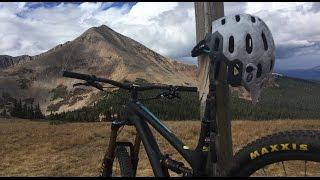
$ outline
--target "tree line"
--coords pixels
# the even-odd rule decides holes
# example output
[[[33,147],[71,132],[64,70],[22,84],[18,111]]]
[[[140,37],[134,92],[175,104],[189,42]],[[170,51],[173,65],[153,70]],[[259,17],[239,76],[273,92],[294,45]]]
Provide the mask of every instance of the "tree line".
[[[276,79],[276,83],[278,83],[280,87],[273,87],[266,89],[262,92],[260,100],[258,104],[254,106],[247,100],[239,98],[239,95],[235,92],[231,92],[230,105],[230,114],[232,120],[244,119],[253,120],[289,119],[320,119],[320,84],[306,81],[284,77]],[[90,107],[86,107],[73,111],[56,114],[52,113],[49,117],[54,120],[83,121],[97,121],[99,118],[99,113],[105,116],[107,121],[113,120],[116,113],[118,119],[124,117],[126,105],[130,95],[127,91],[119,89],[121,90],[114,91],[113,94],[107,93],[103,93],[103,98]],[[198,93],[192,92],[181,92],[181,99],[161,99],[142,102],[149,110],[162,120],[198,120],[200,112],[200,102],[198,97]],[[151,90],[139,94],[140,98],[152,97],[160,92],[160,90]]]
[[[121,89],[116,91],[112,92],[112,94],[108,93],[103,93],[103,98],[90,107],[84,107],[77,110],[59,113],[51,113],[48,118],[54,120],[59,120],[61,119],[69,121],[98,121],[99,115],[103,115],[107,121],[111,121],[116,118],[124,118],[127,105],[129,101],[129,92]],[[170,100],[165,98],[161,99],[142,101],[143,104],[154,114],[161,119],[166,120],[174,120],[199,119],[199,106],[200,106],[197,93],[187,92],[181,92],[181,99],[172,99]],[[145,98],[152,97],[160,93],[160,90],[151,90],[139,94],[139,98],[143,99]]]
[[[291,119],[320,119],[320,84],[311,82],[284,77],[282,78],[277,78],[276,81],[280,86],[266,89],[262,92],[260,101],[257,105],[253,106],[250,101],[240,98],[236,92],[231,93],[230,104],[230,114],[232,120],[244,119],[253,120]],[[97,101],[94,105],[81,108],[77,110],[59,113],[52,113],[46,118],[41,111],[39,104],[33,105],[33,101],[17,100],[6,94],[2,95],[0,116],[5,117],[9,116],[21,118],[34,119],[38,119],[47,118],[53,120],[59,120],[79,122],[99,121],[99,115],[103,115],[106,121],[111,121],[117,118],[121,119],[125,117],[125,111],[130,95],[128,91],[120,89],[111,93],[105,92],[101,93],[103,98]],[[199,120],[200,108],[198,93],[192,92],[181,92],[181,99],[174,99],[170,100],[165,98],[155,100],[141,101],[149,110],[162,120]],[[147,98],[159,94],[162,90],[152,90],[139,93],[139,98]],[[7,103],[6,105],[7,100],[11,104],[9,108]]]
[[[38,104],[34,106],[33,104],[27,105],[27,103],[22,103],[21,99],[18,100],[20,101],[14,101],[13,106],[10,108],[9,113],[10,111],[10,116],[19,118],[32,119],[44,119],[45,117],[42,112],[40,108],[39,102]],[[4,112],[7,113],[5,109],[3,112],[3,116],[7,116],[4,113]]]

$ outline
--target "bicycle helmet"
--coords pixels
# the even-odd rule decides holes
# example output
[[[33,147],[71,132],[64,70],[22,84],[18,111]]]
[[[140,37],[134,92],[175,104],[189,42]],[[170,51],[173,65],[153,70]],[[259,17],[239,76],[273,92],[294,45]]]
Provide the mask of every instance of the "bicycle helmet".
[[[228,67],[228,83],[234,87],[242,85],[250,93],[252,101],[255,104],[258,100],[265,81],[272,72],[274,67],[275,57],[275,47],[272,35],[266,24],[258,17],[247,14],[238,14],[240,15],[222,17],[212,22],[212,34],[207,34],[204,40],[205,44],[203,52],[210,50],[209,55],[213,61],[220,60],[225,61]]]

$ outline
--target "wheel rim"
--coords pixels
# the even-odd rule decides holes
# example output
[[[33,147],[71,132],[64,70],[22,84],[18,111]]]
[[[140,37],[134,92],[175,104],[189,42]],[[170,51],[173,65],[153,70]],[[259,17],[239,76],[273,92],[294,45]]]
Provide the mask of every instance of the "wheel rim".
[[[302,160],[285,160],[273,163],[264,166],[260,168],[251,174],[250,176],[257,177],[255,176],[272,177],[280,177],[278,176],[285,177],[295,177],[300,176],[305,177],[316,176],[320,176],[320,162],[316,161]]]

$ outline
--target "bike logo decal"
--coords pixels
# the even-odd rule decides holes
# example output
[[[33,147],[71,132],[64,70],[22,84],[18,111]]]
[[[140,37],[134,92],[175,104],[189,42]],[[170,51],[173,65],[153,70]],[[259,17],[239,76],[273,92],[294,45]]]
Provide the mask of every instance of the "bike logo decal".
[[[183,148],[184,149],[188,150],[189,148],[189,146],[184,145]]]
[[[209,151],[209,147],[207,146],[203,146],[202,151],[205,152]]]
[[[263,147],[260,149],[254,151],[250,153],[250,157],[252,160],[256,158],[265,154],[272,153],[272,152],[285,151],[293,151],[291,150],[296,151],[298,150],[303,151],[308,151],[308,145],[306,144],[295,144],[285,143],[283,144],[276,144],[265,147]]]

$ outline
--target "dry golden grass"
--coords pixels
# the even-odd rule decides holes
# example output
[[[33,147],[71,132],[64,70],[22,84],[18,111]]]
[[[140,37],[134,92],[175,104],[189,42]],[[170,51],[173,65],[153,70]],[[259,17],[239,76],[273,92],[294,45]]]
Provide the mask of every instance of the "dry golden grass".
[[[98,176],[99,174],[103,156],[108,144],[108,140],[110,133],[110,123],[103,122],[95,123],[74,123],[52,124],[46,121],[36,121],[16,119],[0,119],[0,176]],[[289,120],[267,121],[246,121],[232,121],[232,131],[234,151],[236,151],[249,142],[262,136],[276,132],[295,129],[320,129],[320,120]],[[200,125],[200,121],[182,121],[178,122],[170,121],[166,121],[165,123],[170,129],[174,131],[183,142],[191,147],[195,147],[197,142]],[[153,176],[152,170],[142,145],[137,174],[139,176]],[[183,160],[172,147],[161,137],[157,134],[156,138],[163,153],[168,153],[178,160]],[[135,131],[133,127],[125,127],[121,132],[120,140],[134,140]]]

